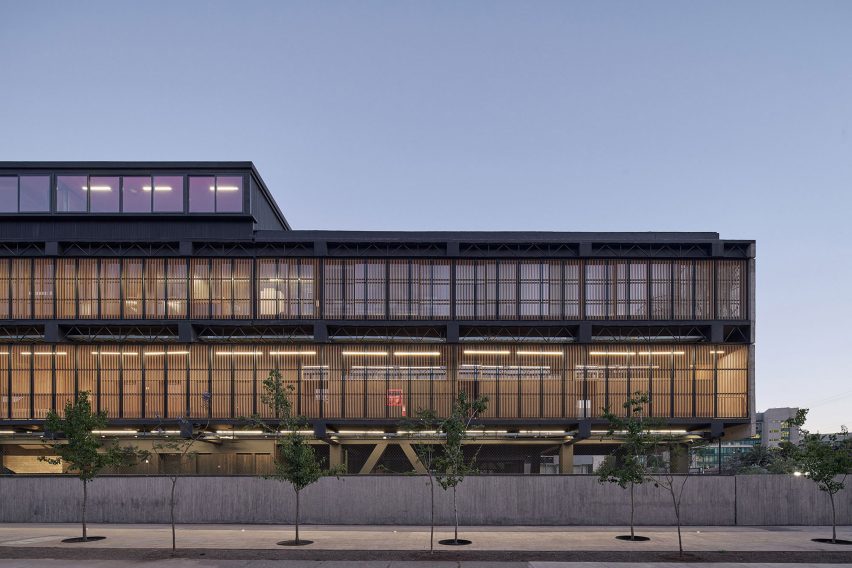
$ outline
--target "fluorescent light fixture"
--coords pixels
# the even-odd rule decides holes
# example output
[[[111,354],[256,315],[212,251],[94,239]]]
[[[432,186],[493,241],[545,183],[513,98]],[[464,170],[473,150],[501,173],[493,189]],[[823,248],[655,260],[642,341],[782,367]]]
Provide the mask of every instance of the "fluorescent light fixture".
[[[709,352],[712,354],[723,354],[726,352],[722,350],[713,350]]]
[[[560,357],[564,355],[562,351],[535,351],[520,350],[516,351],[516,355],[529,356],[558,356]]]
[[[153,188],[153,191],[157,192],[164,191],[172,191],[173,188],[170,186],[156,186],[156,184]],[[152,187],[150,186],[143,186],[142,190],[148,192],[152,191]]]
[[[516,370],[550,370],[551,366],[542,366],[528,365],[524,366],[510,365],[492,365],[470,364],[461,364],[459,368],[497,369]]]
[[[438,357],[442,354],[438,351],[426,351],[422,352],[400,351],[395,351],[393,356],[402,357],[415,357],[419,356],[428,357]]]
[[[96,186],[83,186],[81,189],[84,191],[101,192],[105,192],[112,191],[111,186],[105,185],[98,185]]]
[[[136,356],[139,354],[136,352],[126,352],[104,351],[100,352],[94,351],[90,352],[92,355],[109,356]]]
[[[264,354],[260,351],[240,351],[226,352],[218,351],[214,353],[218,356],[260,356]]]
[[[312,369],[329,369],[329,365],[305,365],[301,367],[303,370],[307,369],[311,370]]]
[[[92,433],[99,435],[135,435],[139,432],[136,430],[93,430]]]
[[[361,356],[368,357],[372,356],[379,357],[383,357],[388,356],[388,352],[384,351],[342,351],[341,354],[343,356]]]
[[[153,351],[149,352],[145,352],[144,355],[147,356],[154,356],[175,355],[187,355],[191,352],[187,351],[172,351],[168,352],[162,351]]]
[[[316,355],[316,351],[300,351],[270,351],[269,353],[270,355],[285,356],[312,356]]]
[[[463,351],[465,355],[507,355],[511,354],[510,350],[483,350],[471,349],[467,349]]]
[[[57,353],[49,352],[33,352],[27,351],[21,353],[21,355],[28,356],[49,356],[53,355],[58,356],[64,356],[68,354],[65,352],[55,352]]]
[[[218,187],[214,186],[209,186],[210,191],[238,191],[240,187],[236,186],[224,185],[219,185]]]
[[[636,355],[636,352],[630,351],[593,351],[588,354],[594,356],[631,356]]]
[[[261,430],[217,430],[216,433],[218,435],[261,435],[267,433]]]
[[[685,355],[685,351],[657,351],[653,352],[647,351],[649,352],[640,352],[639,355],[649,356],[666,355],[676,355],[680,356]]]

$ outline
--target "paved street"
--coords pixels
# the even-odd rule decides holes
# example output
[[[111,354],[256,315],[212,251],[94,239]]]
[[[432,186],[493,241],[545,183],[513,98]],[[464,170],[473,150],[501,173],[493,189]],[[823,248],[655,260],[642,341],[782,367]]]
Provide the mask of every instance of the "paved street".
[[[459,536],[473,541],[464,551],[494,551],[503,550],[526,551],[597,551],[606,550],[629,551],[672,551],[677,549],[677,533],[674,527],[640,527],[636,533],[652,537],[648,542],[634,543],[616,540],[615,535],[626,534],[622,527],[460,527]],[[812,542],[811,538],[830,537],[830,527],[689,527],[683,529],[684,548],[691,551],[809,551],[846,549],[841,547]],[[302,526],[301,537],[315,542],[302,550],[428,550],[429,527],[359,526]],[[177,527],[177,539],[179,548],[240,549],[281,549],[276,542],[293,537],[293,526],[247,525],[190,525]],[[170,527],[166,525],[89,525],[89,535],[107,536],[105,540],[83,544],[87,548],[131,548],[154,549],[170,547]],[[80,535],[80,524],[1,524],[0,529],[0,547],[40,547],[80,548],[81,544],[63,544],[62,539]],[[439,527],[436,532],[436,541],[452,537],[451,527]],[[838,537],[852,539],[852,527],[840,527]]]
[[[304,526],[301,537],[315,541],[312,545],[297,548],[277,546],[279,540],[292,538],[292,526],[191,525],[178,527],[178,558],[169,557],[170,531],[167,525],[91,525],[89,534],[108,537],[104,540],[81,544],[62,544],[61,539],[79,535],[80,527],[75,524],[0,524],[0,568],[23,567],[71,567],[152,566],[182,568],[201,566],[236,568],[245,566],[290,568],[309,567],[481,567],[486,566],[551,568],[596,566],[630,567],[663,565],[669,568],[687,565],[677,557],[677,532],[671,527],[642,527],[637,533],[651,537],[650,542],[632,543],[614,539],[625,531],[608,527],[463,527],[459,536],[473,540],[473,544],[465,547],[441,547],[434,558],[428,555],[428,528],[369,526]],[[830,535],[829,527],[690,527],[683,532],[688,564],[702,562],[718,567],[852,564],[852,547],[815,543],[810,539]],[[435,540],[452,536],[449,527],[440,527]],[[852,527],[841,527],[839,536],[852,539]]]
[[[276,560],[208,560],[173,559],[153,561],[112,560],[90,561],[38,560],[0,560],[0,568],[111,568],[120,566],[178,568],[485,568],[489,567],[500,568],[600,568],[604,566],[612,568],[681,568],[694,567],[695,563],[661,563],[645,562],[623,563],[565,562],[501,562],[479,561],[466,562],[382,561],[298,561]],[[799,567],[803,564],[777,563],[709,563],[701,565],[716,568],[768,568]],[[810,563],[806,566],[835,567],[839,564]]]

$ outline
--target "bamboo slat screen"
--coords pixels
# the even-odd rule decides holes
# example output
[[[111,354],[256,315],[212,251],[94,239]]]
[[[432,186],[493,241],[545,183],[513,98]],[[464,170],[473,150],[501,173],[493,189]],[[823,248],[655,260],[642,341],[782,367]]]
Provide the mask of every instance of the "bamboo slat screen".
[[[373,259],[127,258],[0,259],[0,319],[309,319],[438,320],[454,318],[462,320],[676,320],[747,319],[748,270],[745,260],[465,260],[429,259],[395,260]]]
[[[325,262],[324,271],[325,317],[332,319],[383,319],[387,317],[386,309],[387,287],[387,262],[379,260],[347,260],[329,260]]]
[[[450,264],[446,261],[418,260],[391,260],[388,267],[389,281],[388,291],[389,303],[389,319],[401,320],[408,319],[448,319],[450,315]]]
[[[319,317],[319,298],[316,292],[319,288],[318,264],[316,260],[308,259],[258,259],[256,268],[258,308],[258,317],[281,319],[309,319]]]
[[[279,369],[286,383],[293,386],[296,410],[309,418],[385,419],[407,417],[419,409],[431,408],[442,416],[448,413],[456,391],[490,398],[484,418],[597,418],[607,406],[620,413],[628,395],[638,391],[650,394],[649,415],[667,418],[743,418],[748,416],[748,346],[608,344],[604,346],[505,344],[423,346],[370,344],[342,345],[123,345],[0,345],[0,419],[43,419],[51,408],[59,409],[79,391],[91,391],[97,408],[107,411],[112,418],[175,419],[185,415],[235,420],[256,413],[263,415],[262,382],[272,369]],[[204,393],[211,393],[209,407],[204,401]]]

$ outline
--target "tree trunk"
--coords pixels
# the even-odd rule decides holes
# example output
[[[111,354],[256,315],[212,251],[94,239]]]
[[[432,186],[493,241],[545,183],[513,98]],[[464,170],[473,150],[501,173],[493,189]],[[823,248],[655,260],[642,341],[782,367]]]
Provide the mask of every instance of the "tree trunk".
[[[435,506],[434,501],[435,491],[434,484],[434,480],[431,474],[429,475],[430,485],[430,497],[431,501],[430,508],[430,553],[434,553],[434,512]]]
[[[829,493],[832,515],[832,543],[836,545],[836,513],[833,493]]]
[[[175,519],[174,509],[175,507],[175,493],[177,478],[175,475],[171,480],[172,481],[170,497],[170,517],[172,537],[172,548],[173,554],[176,549],[176,542]]]
[[[679,552],[681,556],[683,553],[683,549],[681,531],[681,520],[680,515],[679,504],[675,496],[674,490],[673,489],[672,494],[677,525],[678,538],[679,548]]]
[[[459,523],[458,518],[458,514],[456,496],[456,488],[454,485],[453,490],[453,504],[455,524],[454,537],[454,543],[458,545],[458,527]]]
[[[295,524],[295,541],[297,545],[300,543],[299,534],[299,525],[300,503],[300,491],[296,490],[296,501]]]
[[[632,542],[635,538],[634,525],[634,513],[635,509],[634,500],[634,494],[635,484],[631,482],[630,489],[630,537]]]
[[[87,497],[87,485],[88,481],[83,480],[83,493],[82,516],[82,536],[84,543],[87,539],[87,528],[86,519]]]

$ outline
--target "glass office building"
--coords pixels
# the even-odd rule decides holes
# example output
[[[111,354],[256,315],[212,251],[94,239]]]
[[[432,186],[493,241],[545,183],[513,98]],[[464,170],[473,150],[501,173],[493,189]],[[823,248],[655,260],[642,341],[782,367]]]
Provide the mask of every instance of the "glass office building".
[[[368,466],[378,445],[399,439],[399,421],[426,407],[446,415],[458,391],[490,398],[477,432],[493,446],[560,447],[565,472],[566,448],[591,443],[605,426],[600,419],[602,407],[620,408],[630,392],[650,393],[650,413],[678,432],[716,436],[751,425],[753,412],[754,241],[720,239],[717,233],[401,232],[292,230],[251,162],[195,163],[0,163],[0,433],[6,457],[37,442],[45,415],[82,391],[89,391],[97,408],[107,411],[113,428],[142,437],[176,429],[182,420],[201,423],[219,436],[241,437],[246,415],[264,413],[259,383],[275,368],[294,389],[294,406],[313,425],[316,443],[336,462],[348,443]]]

